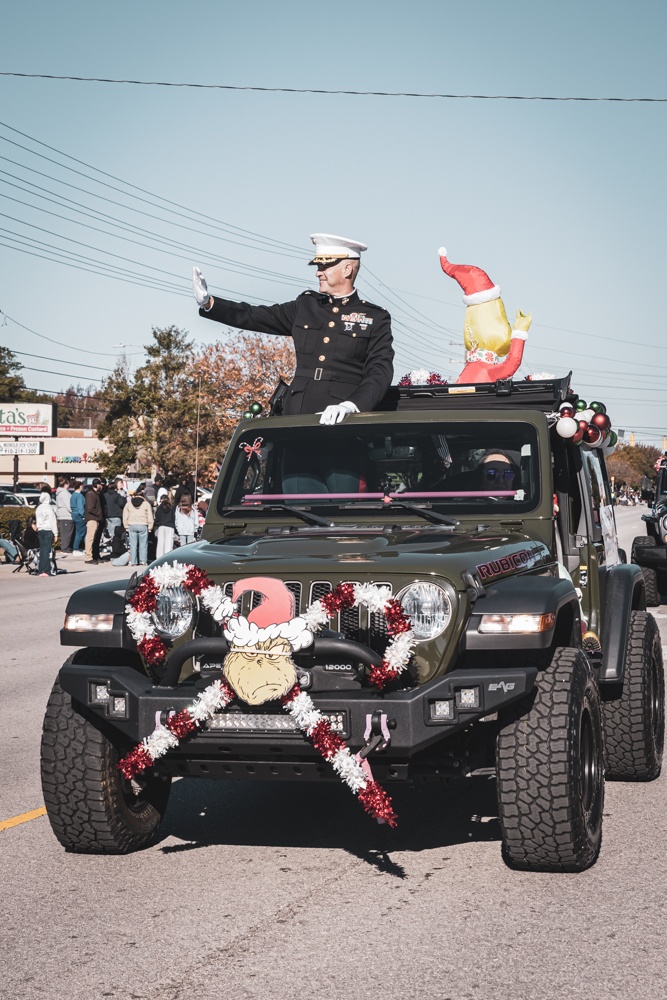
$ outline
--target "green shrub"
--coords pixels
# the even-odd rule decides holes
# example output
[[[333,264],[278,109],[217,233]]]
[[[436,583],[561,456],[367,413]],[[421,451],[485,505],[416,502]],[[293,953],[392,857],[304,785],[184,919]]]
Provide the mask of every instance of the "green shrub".
[[[9,537],[9,526],[11,521],[19,520],[22,526],[21,531],[27,526],[31,518],[35,516],[35,509],[29,506],[11,507],[4,506],[0,508],[0,534]]]

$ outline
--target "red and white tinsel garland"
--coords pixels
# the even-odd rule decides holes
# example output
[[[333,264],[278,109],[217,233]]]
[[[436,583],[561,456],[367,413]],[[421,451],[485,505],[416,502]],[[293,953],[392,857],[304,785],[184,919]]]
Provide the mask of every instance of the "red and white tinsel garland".
[[[343,739],[337,734],[306,692],[297,684],[281,700],[282,705],[311,743],[357,797],[368,814],[393,828],[397,821],[389,795],[372,777],[368,764],[352,753]],[[370,669],[369,680],[380,689],[406,669],[416,641],[412,627],[399,602],[391,597],[390,589],[372,584],[343,583],[307,608],[301,617],[310,631],[315,632],[340,610],[362,605],[372,613],[383,613],[391,639],[381,664]],[[163,663],[168,649],[157,635],[152,615],[157,606],[157,597],[162,589],[180,586],[199,597],[218,622],[228,621],[233,615],[234,605],[219,586],[212,583],[205,572],[196,567],[177,563],[158,567],[147,574],[133,593],[127,610],[128,626],[137,641],[139,651],[150,664]],[[188,707],[170,716],[119,762],[118,768],[127,779],[134,778],[229,705],[236,695],[225,680],[215,680]]]
[[[435,372],[430,372],[425,369],[415,369],[402,376],[398,383],[398,387],[408,387],[425,385],[434,386],[441,386],[449,384],[447,379],[443,379],[439,373]]]
[[[369,673],[369,681],[381,690],[393,679],[397,677],[406,669],[417,641],[409,619],[398,600],[392,598],[390,588],[367,583],[361,584],[343,583],[319,600],[312,603],[301,615],[314,633],[339,611],[359,606],[365,607],[369,612],[383,614],[387,624],[387,630],[391,638],[380,665],[372,667]]]

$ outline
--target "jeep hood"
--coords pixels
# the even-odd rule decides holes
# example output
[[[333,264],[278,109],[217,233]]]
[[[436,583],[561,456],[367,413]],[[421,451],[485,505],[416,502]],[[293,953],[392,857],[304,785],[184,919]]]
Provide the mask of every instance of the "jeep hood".
[[[481,581],[545,565],[553,560],[547,546],[522,532],[459,528],[454,532],[431,524],[426,527],[349,529],[341,528],[282,530],[261,535],[241,533],[218,541],[202,541],[170,553],[159,562],[193,562],[218,582],[243,576],[265,575],[284,578],[303,574],[314,578],[389,579],[397,575],[436,575],[447,579],[458,589],[462,588],[462,573],[476,571]]]

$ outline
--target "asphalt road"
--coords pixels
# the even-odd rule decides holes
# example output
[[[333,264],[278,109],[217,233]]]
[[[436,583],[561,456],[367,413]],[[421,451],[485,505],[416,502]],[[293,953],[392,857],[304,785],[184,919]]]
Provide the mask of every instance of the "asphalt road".
[[[539,875],[511,872],[501,861],[494,782],[482,779],[393,793],[401,818],[397,832],[370,823],[347,790],[337,785],[245,784],[183,780],[175,783],[159,844],[127,858],[65,854],[42,816],[0,832],[0,882],[4,904],[0,932],[0,997],[15,1000],[96,1000],[103,997],[143,1000],[184,1000],[189,997],[246,1000],[422,998],[488,1000],[635,998],[663,1000],[667,994],[664,942],[667,929],[667,778],[648,784],[607,783],[602,854],[594,868],[580,875]],[[121,573],[107,566],[91,568],[69,560],[69,575],[43,581],[0,567],[2,626],[0,757],[2,761],[0,821],[40,808],[39,742],[44,706],[64,654],[57,641],[67,596],[76,587]],[[640,508],[619,508],[620,543],[629,551],[632,536],[640,532]],[[665,642],[667,614],[657,616]]]

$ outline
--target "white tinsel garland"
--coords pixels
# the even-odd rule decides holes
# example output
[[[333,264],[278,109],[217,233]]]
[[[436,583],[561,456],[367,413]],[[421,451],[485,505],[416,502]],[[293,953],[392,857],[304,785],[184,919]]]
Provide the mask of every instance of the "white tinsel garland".
[[[367,779],[361,765],[355,756],[352,755],[349,747],[343,747],[330,759],[334,770],[339,776],[355,794],[367,786]]]
[[[373,613],[384,613],[387,601],[391,599],[391,589],[386,586],[380,586],[370,583],[354,584],[355,602],[361,604]]]
[[[220,680],[216,680],[202,691],[187,710],[193,719],[199,724],[206,722],[219,710],[226,707],[232,699],[228,695],[224,683]]]
[[[169,749],[173,748],[179,744],[179,739],[161,724],[148,736],[142,741],[143,745],[150,755],[153,760],[167,753]]]
[[[176,561],[172,563],[166,563],[154,568],[150,571],[150,575],[153,581],[159,590],[171,587],[183,586],[191,566],[188,564],[183,564]]]
[[[128,605],[126,608],[126,614],[128,627],[135,641],[139,642],[145,638],[152,638],[157,634],[150,615],[146,612],[138,612],[134,610]]]
[[[310,734],[314,728],[323,718],[322,714],[315,706],[309,695],[302,690],[286,707],[288,712],[292,715],[298,727]]]

